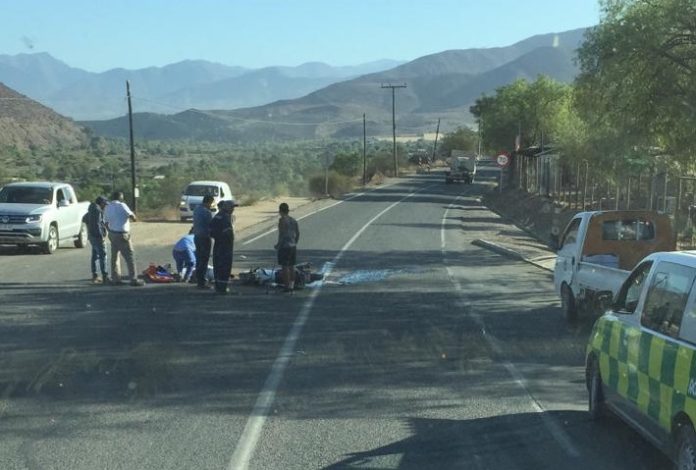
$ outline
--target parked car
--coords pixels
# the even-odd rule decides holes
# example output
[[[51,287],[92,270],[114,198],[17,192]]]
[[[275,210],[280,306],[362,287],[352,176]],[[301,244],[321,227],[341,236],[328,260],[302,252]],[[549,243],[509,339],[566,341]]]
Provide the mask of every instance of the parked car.
[[[574,320],[579,312],[594,312],[601,310],[604,297],[596,295],[600,291],[616,293],[636,263],[649,254],[658,251],[672,251],[676,247],[669,216],[652,211],[597,211],[577,213],[567,226],[560,239],[554,273],[555,289],[561,299],[563,312],[567,320]]]
[[[185,221],[193,217],[193,212],[197,206],[201,204],[205,195],[211,195],[215,198],[212,210],[216,211],[217,203],[221,200],[235,200],[227,183],[218,181],[193,181],[185,188],[182,194],[179,207],[180,219]]]
[[[88,234],[83,219],[89,207],[89,202],[78,202],[72,185],[55,182],[23,182],[9,184],[0,189],[0,244],[13,244],[23,247],[30,245],[40,245],[45,254],[53,254],[62,243],[71,242],[78,248],[86,247]]]
[[[696,434],[693,429],[696,418],[696,291],[693,284],[696,279],[696,254],[692,252],[654,253],[639,263],[623,283],[609,311],[597,320],[592,331],[586,353],[586,378],[590,417],[598,421],[608,410],[614,413],[669,455],[677,464],[675,468],[692,468],[696,451]]]

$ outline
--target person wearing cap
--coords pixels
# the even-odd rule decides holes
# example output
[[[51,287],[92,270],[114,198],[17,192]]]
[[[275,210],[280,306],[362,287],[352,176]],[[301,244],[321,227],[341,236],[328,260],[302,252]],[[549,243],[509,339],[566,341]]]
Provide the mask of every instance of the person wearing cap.
[[[214,240],[213,253],[213,263],[215,283],[215,292],[219,294],[226,294],[228,291],[228,286],[232,268],[233,249],[234,241],[234,219],[233,212],[237,202],[230,200],[218,201],[218,212],[212,219],[210,225],[210,234]]]
[[[130,233],[130,222],[135,222],[137,219],[135,215],[124,201],[124,197],[123,193],[117,191],[112,194],[112,200],[109,202],[104,211],[104,219],[107,227],[109,239],[111,246],[111,268],[112,282],[115,284],[121,284],[121,280],[120,265],[118,257],[119,253],[124,257],[128,268],[131,286],[140,286],[144,284],[137,278],[134,255]]]
[[[91,254],[92,283],[105,283],[109,282],[106,266],[106,241],[107,231],[104,219],[104,210],[107,204],[107,199],[103,196],[98,196],[94,201],[90,203],[87,214],[85,216],[85,223],[87,227],[88,238],[92,249]],[[98,268],[101,274],[101,278],[99,277]]]
[[[281,274],[284,285],[284,292],[292,292],[294,289],[294,279],[296,259],[296,248],[300,235],[299,227],[297,221],[289,215],[289,207],[287,203],[281,203],[279,206],[278,241],[274,248],[277,250],[277,259],[278,263],[281,267]]]

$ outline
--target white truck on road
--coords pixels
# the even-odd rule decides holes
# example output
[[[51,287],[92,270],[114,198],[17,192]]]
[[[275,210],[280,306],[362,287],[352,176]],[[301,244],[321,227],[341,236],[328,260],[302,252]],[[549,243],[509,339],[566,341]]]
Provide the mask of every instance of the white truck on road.
[[[461,181],[467,184],[471,184],[474,180],[477,169],[478,156],[474,154],[466,154],[465,152],[457,150],[452,150],[449,169],[445,171],[445,182],[448,184]]]
[[[55,182],[21,182],[9,184],[0,189],[0,244],[13,244],[22,248],[32,245],[39,245],[46,254],[53,254],[62,243],[71,242],[78,248],[85,248],[88,236],[86,226],[83,220],[89,206],[89,202],[78,202],[72,185]]]
[[[646,256],[654,252],[674,250],[675,244],[669,216],[651,211],[598,211],[577,213],[569,223],[560,238],[554,272],[555,290],[560,297],[565,318],[570,321],[575,320],[579,312],[586,313],[594,312],[602,308],[607,299],[603,299],[598,293],[611,291],[615,295],[637,263]]]

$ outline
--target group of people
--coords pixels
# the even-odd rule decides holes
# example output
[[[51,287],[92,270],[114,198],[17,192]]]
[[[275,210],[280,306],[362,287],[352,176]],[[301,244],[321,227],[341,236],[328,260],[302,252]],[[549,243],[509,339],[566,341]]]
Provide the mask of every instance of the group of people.
[[[217,203],[217,213],[213,214],[212,207],[215,201],[213,195],[206,195],[193,213],[193,225],[189,234],[177,241],[172,252],[179,278],[183,282],[195,281],[198,288],[208,289],[208,265],[212,253],[214,286],[215,293],[224,294],[229,293],[235,234],[235,219],[234,210],[238,204],[232,200],[222,200]],[[134,253],[130,236],[130,223],[138,219],[124,201],[123,193],[115,191],[110,201],[101,195],[90,205],[86,217],[89,239],[92,248],[91,265],[93,283],[124,283],[120,272],[119,253],[125,259],[131,286],[143,285],[136,274]],[[288,203],[281,203],[279,207],[278,238],[276,245],[278,263],[281,267],[284,292],[294,291],[294,278],[296,259],[296,249],[300,234],[297,221],[289,215]],[[106,250],[107,236],[111,244],[111,279],[106,270],[107,257]]]
[[[136,216],[124,201],[124,196],[122,192],[113,192],[110,202],[103,196],[99,196],[90,204],[86,217],[86,222],[89,242],[92,248],[91,260],[92,282],[97,283],[106,283],[119,284],[124,283],[120,269],[119,254],[124,258],[128,271],[128,277],[132,286],[139,286],[143,284],[137,277],[135,263],[135,257],[130,235],[130,223],[137,220]],[[107,260],[106,247],[107,237],[111,246],[111,260],[110,267],[111,277],[109,277],[106,267]]]

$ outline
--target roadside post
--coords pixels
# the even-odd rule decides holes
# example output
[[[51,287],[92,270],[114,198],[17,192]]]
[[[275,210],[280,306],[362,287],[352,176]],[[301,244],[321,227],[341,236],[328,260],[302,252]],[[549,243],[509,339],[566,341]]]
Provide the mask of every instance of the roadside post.
[[[503,192],[503,174],[505,170],[510,164],[510,154],[506,151],[502,151],[498,153],[496,159],[496,163],[500,169],[499,186],[499,192]]]

